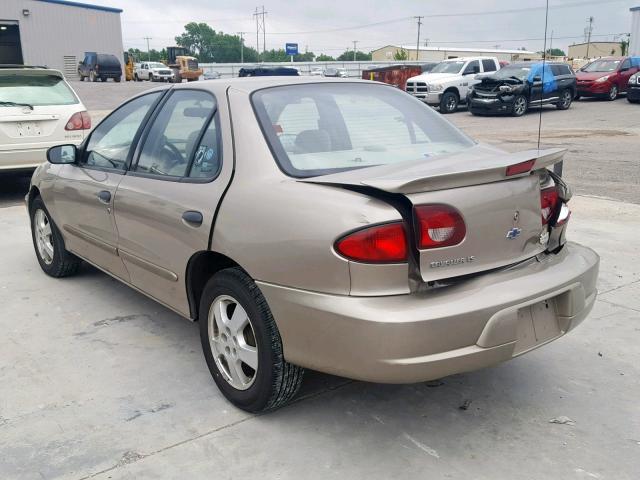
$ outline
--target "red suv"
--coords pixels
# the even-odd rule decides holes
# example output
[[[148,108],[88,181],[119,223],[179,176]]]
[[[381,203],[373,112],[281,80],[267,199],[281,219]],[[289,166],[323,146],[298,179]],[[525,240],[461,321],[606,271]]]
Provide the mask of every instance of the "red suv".
[[[615,100],[619,93],[627,91],[629,77],[640,70],[640,68],[637,64],[633,65],[630,57],[606,57],[591,62],[576,72],[578,96],[592,97],[596,96],[605,98],[609,100]]]

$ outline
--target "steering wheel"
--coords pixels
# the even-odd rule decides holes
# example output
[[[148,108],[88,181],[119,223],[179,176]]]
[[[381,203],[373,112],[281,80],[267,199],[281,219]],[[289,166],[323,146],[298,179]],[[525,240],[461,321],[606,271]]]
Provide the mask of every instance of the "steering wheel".
[[[174,144],[170,143],[166,137],[167,136],[162,136],[163,144],[161,150],[161,154],[165,157],[166,161],[167,170],[170,170],[180,163],[184,163],[184,159],[181,153]]]

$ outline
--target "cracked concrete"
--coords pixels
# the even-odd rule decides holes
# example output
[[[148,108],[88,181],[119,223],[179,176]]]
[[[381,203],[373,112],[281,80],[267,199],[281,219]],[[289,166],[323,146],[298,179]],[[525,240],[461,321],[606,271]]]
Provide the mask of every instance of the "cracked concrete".
[[[297,401],[280,411],[258,417],[230,407],[216,389],[201,355],[197,327],[91,267],[84,267],[78,276],[60,281],[41,274],[30,243],[27,218],[23,207],[5,207],[0,218],[0,244],[5,245],[0,276],[0,328],[0,479],[78,479],[323,478],[413,479],[422,477],[463,479],[566,478],[636,479],[640,468],[640,411],[636,406],[640,390],[640,297],[639,206],[577,195],[571,202],[573,209],[569,237],[595,248],[602,256],[599,299],[590,317],[573,333],[532,353],[493,368],[415,385],[379,385],[352,381],[310,372]],[[548,419],[568,416],[575,424],[551,424]]]

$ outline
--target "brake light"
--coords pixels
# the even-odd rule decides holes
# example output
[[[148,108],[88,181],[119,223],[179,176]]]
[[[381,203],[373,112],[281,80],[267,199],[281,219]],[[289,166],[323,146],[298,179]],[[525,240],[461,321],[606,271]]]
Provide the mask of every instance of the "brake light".
[[[466,225],[459,211],[450,206],[439,204],[432,205],[421,205],[414,208],[415,221],[418,245],[419,249],[428,249],[444,247],[456,245],[462,242],[466,235]]]
[[[367,263],[397,263],[407,261],[407,242],[404,224],[400,222],[386,224],[369,227],[356,231],[345,236],[338,240],[335,244],[336,251],[347,259]]]
[[[508,166],[506,170],[506,176],[511,176],[527,172],[529,172],[535,163],[536,159],[528,160],[527,161],[512,165]]]
[[[85,111],[74,113],[65,126],[65,130],[69,131],[78,130],[86,130],[91,128],[91,120],[89,114]]]
[[[551,187],[541,189],[540,193],[541,211],[542,224],[547,225],[554,214],[557,210],[559,199],[558,193],[554,185]]]

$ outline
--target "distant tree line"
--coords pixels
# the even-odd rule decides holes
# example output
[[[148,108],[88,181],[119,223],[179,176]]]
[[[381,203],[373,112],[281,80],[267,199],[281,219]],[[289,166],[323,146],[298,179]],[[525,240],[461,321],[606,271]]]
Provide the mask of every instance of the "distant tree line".
[[[239,35],[234,35],[217,32],[205,23],[192,22],[185,25],[183,33],[175,37],[176,45],[187,48],[201,63],[237,63],[241,61],[241,40]],[[285,62],[291,60],[284,49],[273,49],[260,52],[245,43],[242,54],[243,62]],[[321,54],[316,56],[313,52],[305,52],[293,56],[294,62],[327,61],[351,61],[355,58],[353,50],[346,50],[337,57]],[[137,61],[164,61],[167,57],[166,49],[158,50],[152,48],[149,52],[136,48],[131,48],[127,51],[134,56]],[[361,61],[371,60],[371,54],[360,51],[356,51],[356,60]]]

